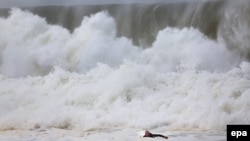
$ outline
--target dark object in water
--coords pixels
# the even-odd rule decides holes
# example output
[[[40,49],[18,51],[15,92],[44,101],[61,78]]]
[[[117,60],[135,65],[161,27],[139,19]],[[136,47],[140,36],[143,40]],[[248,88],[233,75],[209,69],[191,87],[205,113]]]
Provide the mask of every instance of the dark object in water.
[[[151,132],[147,131],[145,131],[145,135],[142,137],[152,137],[150,138],[158,137],[162,137],[163,138],[168,139],[168,137],[160,134],[152,134]]]

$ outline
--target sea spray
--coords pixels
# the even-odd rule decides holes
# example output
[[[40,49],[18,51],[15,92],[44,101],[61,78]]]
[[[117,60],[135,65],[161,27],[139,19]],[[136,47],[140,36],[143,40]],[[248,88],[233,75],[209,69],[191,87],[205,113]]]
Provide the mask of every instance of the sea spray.
[[[165,127],[171,130],[187,130],[192,131],[215,130],[224,131],[227,124],[246,124],[250,123],[249,114],[250,106],[249,102],[250,84],[250,63],[237,52],[230,50],[223,41],[212,40],[195,28],[180,28],[167,27],[158,33],[152,47],[145,49],[132,44],[131,39],[116,36],[116,24],[112,17],[106,12],[100,12],[83,18],[82,24],[71,33],[61,26],[48,24],[44,19],[29,12],[18,9],[13,9],[9,17],[0,19],[1,32],[0,61],[0,126],[0,130],[21,129],[52,128],[90,130],[97,130],[103,128],[112,128],[117,127],[128,128],[153,129],[159,127]]]
[[[43,19],[26,11],[20,11],[20,9],[13,9],[10,16],[6,19],[2,19],[1,29],[5,29],[1,33],[1,40],[2,44],[1,49],[4,52],[1,52],[2,60],[0,72],[5,75],[14,77],[32,75],[44,75],[51,71],[54,66],[63,66],[69,70],[74,71],[83,72],[95,67],[98,62],[102,62],[112,66],[116,66],[122,63],[124,59],[133,57],[139,49],[133,46],[130,40],[122,37],[118,38],[114,37],[116,33],[114,20],[108,16],[106,12],[101,12],[88,18],[89,17],[84,18],[81,26],[78,28],[71,34],[65,29],[61,27],[47,24]],[[14,64],[18,62],[18,65]]]
[[[193,70],[202,71],[200,70],[215,71],[226,71],[238,65],[242,58],[237,54],[228,50],[226,46],[223,43],[214,41],[209,39],[196,29],[190,28],[179,29],[167,27],[158,34],[152,48],[147,49],[142,53],[143,59],[142,57],[143,62],[148,62],[158,70],[162,69],[166,71],[170,71]]]
[[[125,64],[114,70],[106,65],[100,65],[86,74],[71,73],[58,68],[46,76],[29,77],[24,79],[14,79],[2,78],[0,83],[1,89],[1,130],[12,129],[33,129],[37,124],[43,127],[49,128],[50,127],[88,130],[92,129],[117,127],[144,128],[148,129],[163,126],[167,126],[173,130],[224,130],[226,124],[245,123],[249,123],[249,115],[247,114],[249,109],[249,63],[243,63],[240,68],[236,68],[226,73],[211,73],[207,72],[195,73],[188,72],[184,73],[157,73],[151,70],[143,71],[145,67],[129,64]]]

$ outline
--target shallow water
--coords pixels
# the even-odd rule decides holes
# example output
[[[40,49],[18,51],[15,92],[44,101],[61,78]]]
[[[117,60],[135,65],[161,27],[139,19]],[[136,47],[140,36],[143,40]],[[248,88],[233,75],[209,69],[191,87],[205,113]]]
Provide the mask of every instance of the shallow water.
[[[132,140],[139,141],[163,141],[167,139],[159,138],[144,138],[140,136],[140,132],[144,132],[133,129],[109,129],[97,131],[90,131],[86,132],[78,131],[65,130],[55,129],[43,129],[45,130],[29,131],[16,130],[10,131],[4,131],[0,132],[0,140],[3,141],[58,141],[87,141],[91,140],[104,141],[128,141]],[[184,141],[182,140],[191,141],[225,141],[226,139],[226,135],[225,133],[221,133],[215,132],[214,133],[208,132],[163,132],[168,135],[169,139],[167,140],[172,141]]]

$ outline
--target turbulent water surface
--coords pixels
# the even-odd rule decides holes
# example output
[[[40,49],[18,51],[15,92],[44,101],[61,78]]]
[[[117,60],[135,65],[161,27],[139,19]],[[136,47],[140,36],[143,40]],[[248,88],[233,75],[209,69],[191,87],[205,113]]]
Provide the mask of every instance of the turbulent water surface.
[[[117,138],[109,138],[106,132],[116,133],[125,138],[119,140],[134,140],[134,131],[146,129],[160,131],[164,133],[172,133],[176,140],[183,140],[182,136],[189,136],[188,140],[225,140],[224,135],[227,124],[250,124],[250,20],[250,1],[246,0],[233,1],[229,0],[191,1],[128,1],[124,2],[100,1],[75,1],[71,4],[55,1],[48,3],[14,3],[10,1],[1,1],[0,18],[0,128],[2,139],[7,140],[13,140],[10,135],[15,132],[24,140],[40,140],[32,137],[40,136],[40,132],[46,132],[51,130],[50,135],[55,132],[59,135],[64,134],[60,129],[67,129],[69,136],[73,136],[70,131],[81,131],[77,136],[83,136],[87,140],[117,140]],[[91,136],[93,132],[102,132],[99,136]],[[125,137],[124,132],[129,134],[129,137]],[[204,132],[207,134],[193,134]],[[3,133],[7,130],[11,133]]]

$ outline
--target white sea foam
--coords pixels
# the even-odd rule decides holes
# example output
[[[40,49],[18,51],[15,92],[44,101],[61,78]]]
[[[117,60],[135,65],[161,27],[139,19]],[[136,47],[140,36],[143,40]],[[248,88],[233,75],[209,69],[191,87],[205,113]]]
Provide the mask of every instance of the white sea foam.
[[[125,38],[116,38],[116,28],[114,20],[104,11],[83,19],[82,24],[79,28],[75,29],[74,33],[70,34],[67,30],[61,27],[47,24],[44,19],[27,12],[21,11],[18,9],[13,9],[10,16],[6,19],[1,19],[1,29],[3,29],[0,34],[1,38],[1,65],[0,72],[6,76],[12,76],[17,77],[22,76],[42,74],[47,74],[55,66],[62,66],[67,67],[64,69],[83,72],[95,67],[98,62],[108,64],[111,66],[116,66],[122,63],[124,59],[134,57],[139,49],[133,46],[130,40]]]
[[[144,51],[143,56],[143,61],[150,62],[150,65],[155,65],[156,70],[162,69],[166,71],[173,71],[186,69],[184,70],[195,70],[200,71],[198,70],[215,71],[225,71],[229,70],[239,64],[241,57],[229,51],[223,43],[219,43],[209,39],[202,34],[202,33],[195,29],[191,28],[178,29],[174,28],[167,28],[161,31],[160,31],[155,42],[154,41],[153,47],[149,49]]]
[[[81,25],[72,33],[60,26],[50,25],[43,19],[30,13],[17,9],[13,9],[9,18],[0,18],[0,70],[1,74],[0,79],[0,130],[15,129],[29,129],[53,127],[86,130],[91,131],[105,128],[122,127],[140,129],[151,129],[161,127],[166,127],[170,130],[225,130],[227,124],[245,124],[250,123],[250,101],[250,64],[237,54],[229,50],[223,43],[211,40],[196,29],[191,28],[177,29],[168,27],[159,33],[152,47],[143,50],[133,45],[130,39],[123,37],[116,37],[116,25],[112,17],[106,12],[101,12],[84,18]]]

